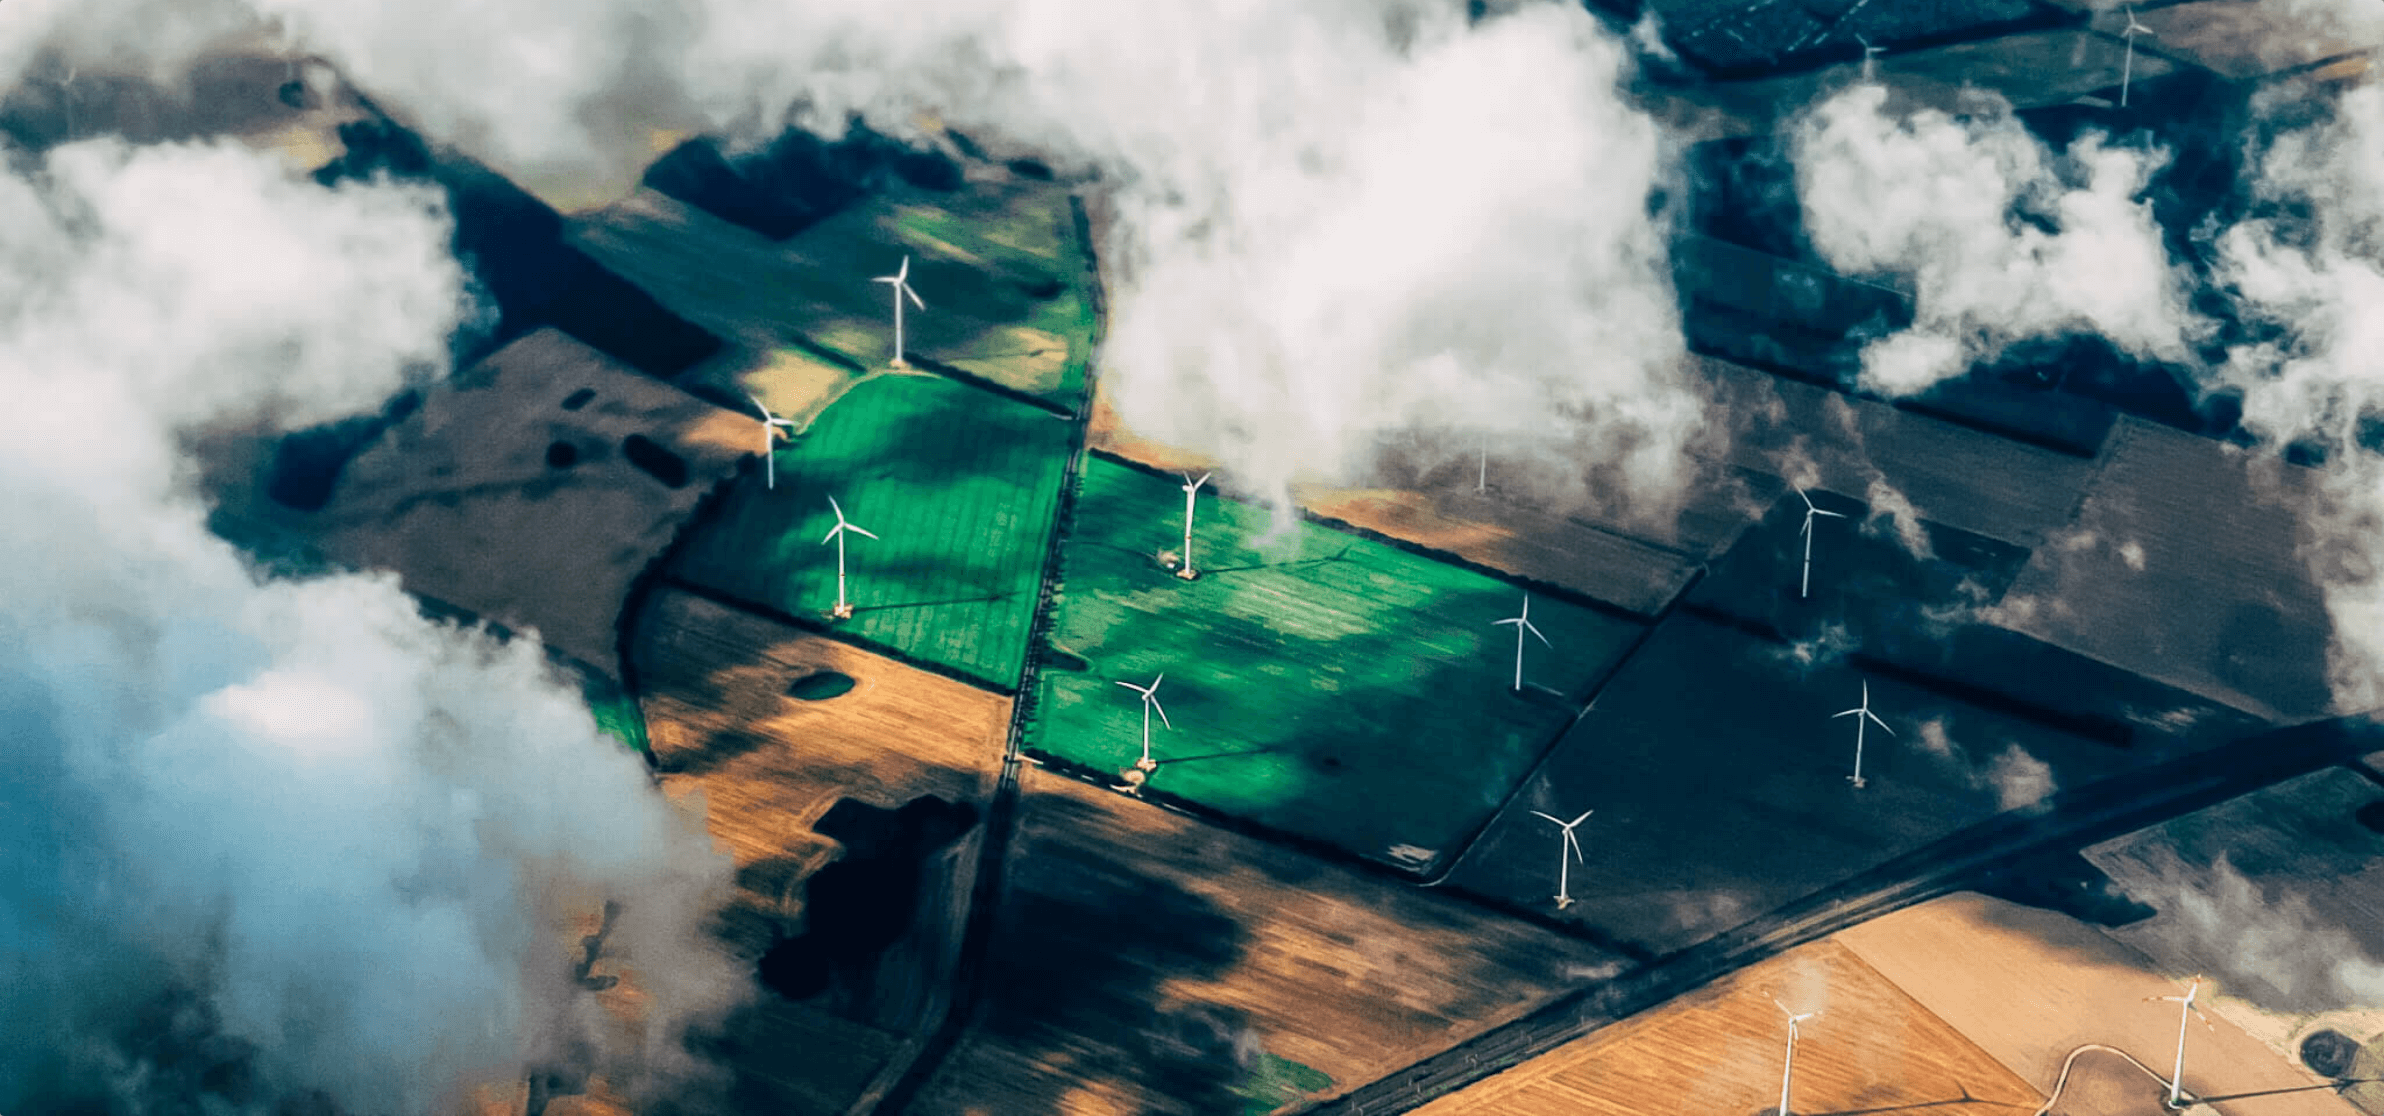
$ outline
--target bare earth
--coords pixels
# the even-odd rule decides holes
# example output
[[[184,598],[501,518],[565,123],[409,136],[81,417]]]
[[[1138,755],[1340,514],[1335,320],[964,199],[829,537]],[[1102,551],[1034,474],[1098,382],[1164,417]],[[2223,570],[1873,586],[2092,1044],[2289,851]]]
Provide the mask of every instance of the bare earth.
[[[1948,1113],[2027,1114],[2043,1101],[2037,1092],[1834,940],[1823,940],[1746,969],[1672,1003],[1616,1025],[1418,1109],[1419,1116],[1567,1116],[1593,1113],[1638,1116],[1732,1116],[1777,1111],[1786,1033],[1780,1002],[1798,1012],[1822,1012],[1800,1026],[1791,1099],[1792,1112],[1845,1114],[1927,1106]]]
[[[2146,997],[2181,995],[2187,973],[2160,972],[2149,959],[2093,928],[2062,915],[1963,893],[1904,910],[1842,932],[1834,938],[2036,1088],[2049,1088],[2068,1052],[2087,1042],[2117,1047],[2166,1075],[2174,1057],[2179,1013],[2174,1003],[2146,1002]],[[2184,1083],[2188,1091],[2211,1097],[2321,1084],[2318,1078],[2216,1012],[2209,1027],[2190,1027]],[[2078,1067],[2093,1083],[2066,1097],[2060,1111],[2068,1116],[2151,1116],[2163,1099],[2160,1086],[2109,1056],[2088,1055]],[[2211,1106],[2224,1116],[2358,1116],[2358,1111],[2328,1090],[2261,1097]]]
[[[714,837],[739,865],[740,897],[726,921],[731,942],[752,958],[801,924],[805,881],[842,849],[812,827],[841,798],[891,809],[924,794],[983,807],[994,784],[1010,714],[1009,700],[681,592],[657,591],[638,623],[634,650],[654,752],[669,794],[702,793]],[[835,1113],[888,1086],[917,1052],[913,1042],[941,1020],[981,843],[974,831],[929,861],[919,914],[901,940],[881,958],[867,996],[836,991],[799,1004],[765,993],[762,1008],[738,1025],[739,1072],[765,1083],[778,1112]],[[787,696],[789,683],[823,671],[843,673],[856,683],[847,694],[813,702]]]
[[[1583,944],[1416,889],[1350,871],[1200,823],[1118,794],[1030,768],[1024,780],[1020,824],[988,965],[987,998],[977,1024],[912,1106],[913,1113],[977,1116],[1041,1116],[1050,1112],[1216,1113],[1242,1110],[1235,1042],[1329,1076],[1316,1096],[1342,1092],[1505,1021],[1607,969],[1613,961]]]
[[[350,462],[329,505],[302,523],[328,556],[342,564],[401,571],[406,590],[453,604],[518,629],[535,630],[548,645],[608,672],[617,669],[617,614],[632,582],[661,552],[710,487],[731,474],[750,447],[752,424],[670,386],[631,371],[557,330],[533,332],[427,392],[423,406]],[[684,459],[689,479],[674,489],[629,463],[621,447],[631,434],[641,434]],[[556,442],[574,447],[575,464],[552,468],[545,455]],[[575,410],[563,404],[584,388],[593,394]]]

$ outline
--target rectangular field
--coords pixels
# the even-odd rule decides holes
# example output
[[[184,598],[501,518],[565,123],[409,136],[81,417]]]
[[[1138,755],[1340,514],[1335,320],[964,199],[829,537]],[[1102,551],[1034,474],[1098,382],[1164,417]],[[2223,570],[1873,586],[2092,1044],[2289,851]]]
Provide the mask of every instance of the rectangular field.
[[[1534,640],[1526,650],[1526,692],[1514,692],[1515,628],[1494,623],[1517,614],[1526,594],[1490,577],[1295,520],[1278,539],[1269,509],[1201,493],[1194,547],[1199,579],[1185,582],[1161,564],[1181,546],[1182,482],[1095,457],[1087,465],[1074,533],[1063,546],[1064,582],[1053,625],[1054,665],[1042,673],[1031,748],[1107,773],[1131,766],[1140,756],[1141,704],[1120,682],[1144,685],[1164,673],[1158,698],[1173,727],[1154,721],[1149,789],[1411,870],[1424,871],[1488,817],[1644,628],[1630,619],[1546,598],[1532,602],[1530,618],[1554,648]]]
[[[982,1014],[908,1110],[926,1116],[1084,1112],[1253,1116],[1357,1087],[1515,1017],[1619,963],[1584,943],[1438,895],[1339,867],[1030,767],[1024,772],[1016,840],[988,955]]]
[[[1942,1108],[1954,1116],[2025,1113],[2042,1102],[2036,1090],[1833,939],[1825,939],[1750,967],[1660,1007],[1619,1023],[1415,1110],[1419,1116],[1565,1116],[1591,1112],[1616,1116],[1704,1116],[1771,1112],[1779,1101],[1787,1026],[1778,1004],[1820,1015],[1800,1026],[1789,1107],[1795,1113],[1855,1114]]]
[[[1582,921],[1658,955],[1678,950],[2008,809],[2026,808],[2045,793],[2107,777],[2143,756],[1835,661],[1801,662],[1791,649],[1694,616],[1677,614],[1659,626],[1552,753],[1535,783],[1499,816],[1449,877],[1452,885],[1525,908],[1552,912],[1559,882],[1557,831],[1531,810],[1570,817],[1593,807],[1597,813],[1578,831],[1587,861],[1570,866],[1568,889],[1574,903],[1555,917]],[[1832,716],[1857,705],[1867,681],[1870,705],[1897,735],[1869,726],[1864,737],[1863,789],[1849,785],[1856,742],[1853,719]]]
[[[886,373],[855,386],[827,408],[793,444],[777,451],[775,489],[757,471],[738,480],[712,521],[696,528],[672,572],[682,582],[792,616],[824,619],[837,601],[837,545],[821,541],[835,525],[832,496],[852,523],[880,537],[846,536],[847,597],[854,609],[837,631],[1006,689],[1018,683],[1072,431],[1066,419],[937,375]]]
[[[983,811],[995,783],[1011,708],[1009,699],[667,587],[653,595],[638,619],[630,655],[646,692],[643,702],[665,791],[687,805],[699,791],[714,842],[736,860],[738,892],[720,921],[720,931],[740,957],[756,958],[804,923],[812,898],[807,884],[823,866],[854,851],[820,831],[824,820],[846,799],[887,811],[929,795]],[[764,991],[760,1004],[731,1021],[728,1054],[752,1110],[828,1116],[845,1112],[862,1093],[906,1065],[916,1040],[940,1021],[953,974],[980,842],[975,830],[924,863],[919,903],[895,943],[878,955],[859,994],[845,986],[799,1001]],[[849,689],[795,683],[837,679]]]
[[[868,198],[784,243],[772,240],[652,190],[641,190],[617,205],[569,220],[569,241],[697,325],[761,353],[804,344],[861,369],[883,368],[893,355],[891,287],[871,280],[895,272],[905,255],[911,256],[910,283],[926,307],[905,306],[905,349],[1032,395],[1071,404],[1082,393],[1094,326],[1091,273],[1065,188],[1048,183],[1015,182],[973,183],[955,194],[899,193]]]

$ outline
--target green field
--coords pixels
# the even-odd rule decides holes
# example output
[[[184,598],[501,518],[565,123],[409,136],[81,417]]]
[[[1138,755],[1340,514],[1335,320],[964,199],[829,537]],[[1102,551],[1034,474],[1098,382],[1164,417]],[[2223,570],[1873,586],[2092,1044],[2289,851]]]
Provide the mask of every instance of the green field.
[[[1117,682],[1145,684],[1164,671],[1159,698],[1175,727],[1154,726],[1151,789],[1402,867],[1426,869],[1489,817],[1642,629],[1636,622],[1543,597],[1532,602],[1531,618],[1555,649],[1531,641],[1525,680],[1554,694],[1512,692],[1514,634],[1492,621],[1515,615],[1524,593],[1493,578],[1302,522],[1263,553],[1252,545],[1273,526],[1270,510],[1201,494],[1194,549],[1200,579],[1185,583],[1160,565],[1159,554],[1181,547],[1181,483],[1096,457],[1088,461],[1073,535],[1063,547],[1064,581],[1053,623],[1054,663],[1040,674],[1040,703],[1027,743],[1046,755],[1114,773],[1140,756],[1140,700]]]
[[[1087,254],[1077,235],[1068,192],[1050,183],[977,184],[951,195],[900,192],[867,199],[784,242],[773,241],[653,191],[641,191],[622,203],[569,220],[569,241],[690,321],[753,352],[784,357],[805,346],[818,358],[872,370],[888,366],[892,343],[890,287],[870,280],[894,271],[906,253],[912,257],[911,283],[928,308],[905,311],[905,347],[913,354],[1069,407],[1082,397],[1094,329]],[[720,381],[729,371],[703,365],[697,376]],[[735,385],[716,382],[727,397],[736,395]]]
[[[598,727],[632,750],[644,754],[650,750],[642,711],[636,698],[608,679],[592,673],[581,673],[583,691]]]
[[[837,499],[850,521],[881,538],[847,536],[848,595],[855,612],[836,629],[920,661],[938,664],[1001,687],[1015,686],[1021,668],[1072,430],[1068,420],[938,375],[885,374],[864,381],[827,408],[802,436],[776,454],[777,487],[766,488],[759,468],[740,479],[725,496],[718,517],[698,530],[673,568],[674,577],[725,596],[807,619],[823,619],[836,602],[836,546],[821,541],[835,523],[828,498]]]

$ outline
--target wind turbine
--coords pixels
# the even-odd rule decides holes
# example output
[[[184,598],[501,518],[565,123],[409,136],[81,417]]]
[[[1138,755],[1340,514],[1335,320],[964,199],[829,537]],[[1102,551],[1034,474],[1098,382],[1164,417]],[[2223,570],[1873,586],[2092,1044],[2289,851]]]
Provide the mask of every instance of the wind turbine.
[[[924,310],[924,303],[906,281],[911,257],[905,254],[898,272],[890,276],[877,277],[873,281],[890,284],[893,290],[894,318],[894,348],[891,366],[898,368],[905,367],[903,340],[903,300],[906,295],[917,308]]]
[[[837,522],[822,542],[835,541],[837,545],[838,563],[838,600],[833,615],[839,619],[851,617],[852,611],[846,597],[846,549],[845,536],[849,531],[877,541],[878,536],[847,521],[834,497],[830,496],[829,500]]]
[[[75,66],[69,65],[63,78],[59,83],[61,94],[61,103],[64,108],[66,141],[71,143],[75,138],[74,107],[73,85],[77,72]]]
[[[1818,1017],[1819,1012],[1793,1013],[1775,998],[1775,1003],[1787,1018],[1788,1032],[1781,1093],[1777,1116],[1789,1116],[1789,1104],[1794,1052],[1800,1023]]]
[[[1818,509],[1803,489],[1799,488],[1797,492],[1807,509],[1800,532],[1804,537],[1803,552],[1803,570],[1800,582],[1800,599],[1809,598],[1809,582],[1812,557],[1812,546],[1815,517],[1847,518],[1843,513]]]
[[[1863,47],[1863,62],[1862,81],[1869,82],[1874,81],[1875,67],[1875,56],[1881,53],[1882,49],[1871,44],[1861,35],[1854,36]]]
[[[1594,812],[1594,808],[1567,822],[1553,815],[1534,810],[1532,814],[1559,826],[1561,833],[1560,856],[1560,875],[1559,894],[1553,899],[1559,910],[1567,908],[1574,902],[1569,895],[1569,863],[1565,854],[1570,853],[1574,860],[1585,861],[1575,830]]]
[[[1857,747],[1855,755],[1854,772],[1850,777],[1850,781],[1857,790],[1866,785],[1861,773],[1861,764],[1863,752],[1865,729],[1865,721],[1878,724],[1892,736],[1897,735],[1868,708],[1867,679],[1863,683],[1861,704],[1852,709],[1832,715],[1832,719],[1848,716],[1857,716]]]
[[[766,471],[766,487],[774,490],[774,452],[777,438],[782,436],[792,441],[791,429],[796,425],[790,420],[773,415],[759,397],[749,393],[747,397],[754,402],[762,417],[763,449]]]
[[[1129,682],[1119,681],[1118,685],[1136,691],[1141,697],[1143,717],[1142,730],[1142,755],[1135,765],[1135,769],[1147,773],[1155,769],[1156,765],[1150,754],[1150,718],[1153,711],[1157,710],[1162,724],[1171,729],[1172,725],[1154,694],[1165,677],[1161,672],[1148,687],[1137,686]]]
[[[1486,494],[1486,475],[1488,440],[1486,434],[1482,441],[1481,446],[1477,479],[1477,494]]]
[[[2134,39],[2138,34],[2149,35],[2153,32],[2138,21],[2131,6],[2124,9],[2128,23],[2122,32],[2126,43],[2126,52],[2123,63],[2123,76],[2121,94],[2119,105],[2123,108],[2127,107],[2130,82],[2132,78],[2132,60]]]
[[[1519,694],[1522,690],[1522,669],[1525,632],[1542,639],[1544,644],[1552,647],[1552,643],[1528,620],[1528,607],[1529,599],[1527,594],[1524,599],[1522,611],[1518,617],[1494,621],[1494,625],[1506,625],[1511,624],[1517,626],[1517,645],[1514,690]]]
[[[2206,1026],[2214,1031],[2215,1027],[2195,1002],[2200,984],[2204,978],[2198,974],[2192,981],[2186,994],[2182,996],[2146,997],[2147,1002],[2176,1002],[2181,1004],[2178,1043],[2167,1105],[2172,1109],[2182,1108],[2182,1069],[2188,1020],[2192,1017],[2201,1017]]]
[[[1182,561],[1175,575],[1188,581],[1198,576],[1192,562],[1192,532],[1196,492],[1213,474],[1205,473],[1197,481],[1184,474],[1185,484],[1181,487],[1186,496]]]

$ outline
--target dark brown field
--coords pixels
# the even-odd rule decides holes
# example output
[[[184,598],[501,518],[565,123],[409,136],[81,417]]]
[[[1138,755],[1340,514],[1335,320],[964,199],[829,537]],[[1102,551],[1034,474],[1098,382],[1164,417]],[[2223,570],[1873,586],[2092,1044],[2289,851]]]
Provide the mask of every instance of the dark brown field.
[[[1010,700],[667,588],[654,596],[639,621],[634,651],[654,753],[668,793],[702,792],[711,832],[739,866],[740,897],[724,929],[733,946],[755,958],[806,922],[806,882],[840,854],[840,843],[813,830],[844,799],[888,810],[925,795],[982,809],[994,783],[1010,713]],[[973,825],[964,837],[925,860],[916,913],[908,929],[865,978],[800,1003],[766,993],[764,1005],[735,1026],[736,1065],[750,1101],[778,1112],[840,1113],[889,1084],[916,1052],[912,1043],[941,1019],[977,860],[980,830]],[[852,679],[850,692],[814,701],[789,695],[789,685],[830,672]]]
[[[1121,795],[1030,768],[987,973],[987,1000],[973,1029],[911,1107],[913,1113],[1018,1116],[1086,1112],[1215,1114],[1266,1111],[1299,1098],[1299,1092],[1267,1084],[1298,1076],[1273,1059],[1308,1068],[1316,1096],[1344,1091],[1518,1015],[1561,991],[1597,978],[1613,961],[1590,947],[1519,922],[1480,913],[1435,893],[1361,875],[1185,818]]]
[[[1587,1116],[1598,1113],[1637,1116],[1750,1116],[1777,1111],[1787,1032],[1780,1002],[1797,1012],[1821,1012],[1800,1026],[1790,1110],[1806,1116],[1846,1115],[1926,1108],[1956,1116],[1987,1113],[2025,1115],[2043,1101],[2041,1095],[1834,940],[1822,940],[1768,961],[1420,1108],[1417,1116]]]
[[[536,630],[548,645],[609,672],[617,659],[616,620],[631,583],[660,553],[709,487],[732,472],[749,447],[752,424],[666,384],[630,371],[557,330],[535,331],[424,394],[424,405],[349,463],[329,505],[311,516],[277,515],[300,526],[334,562],[403,572],[405,588],[515,627]],[[650,440],[682,461],[685,476],[677,488],[631,464],[623,449],[632,434]],[[568,447],[569,462],[558,466],[549,455],[557,445]]]

